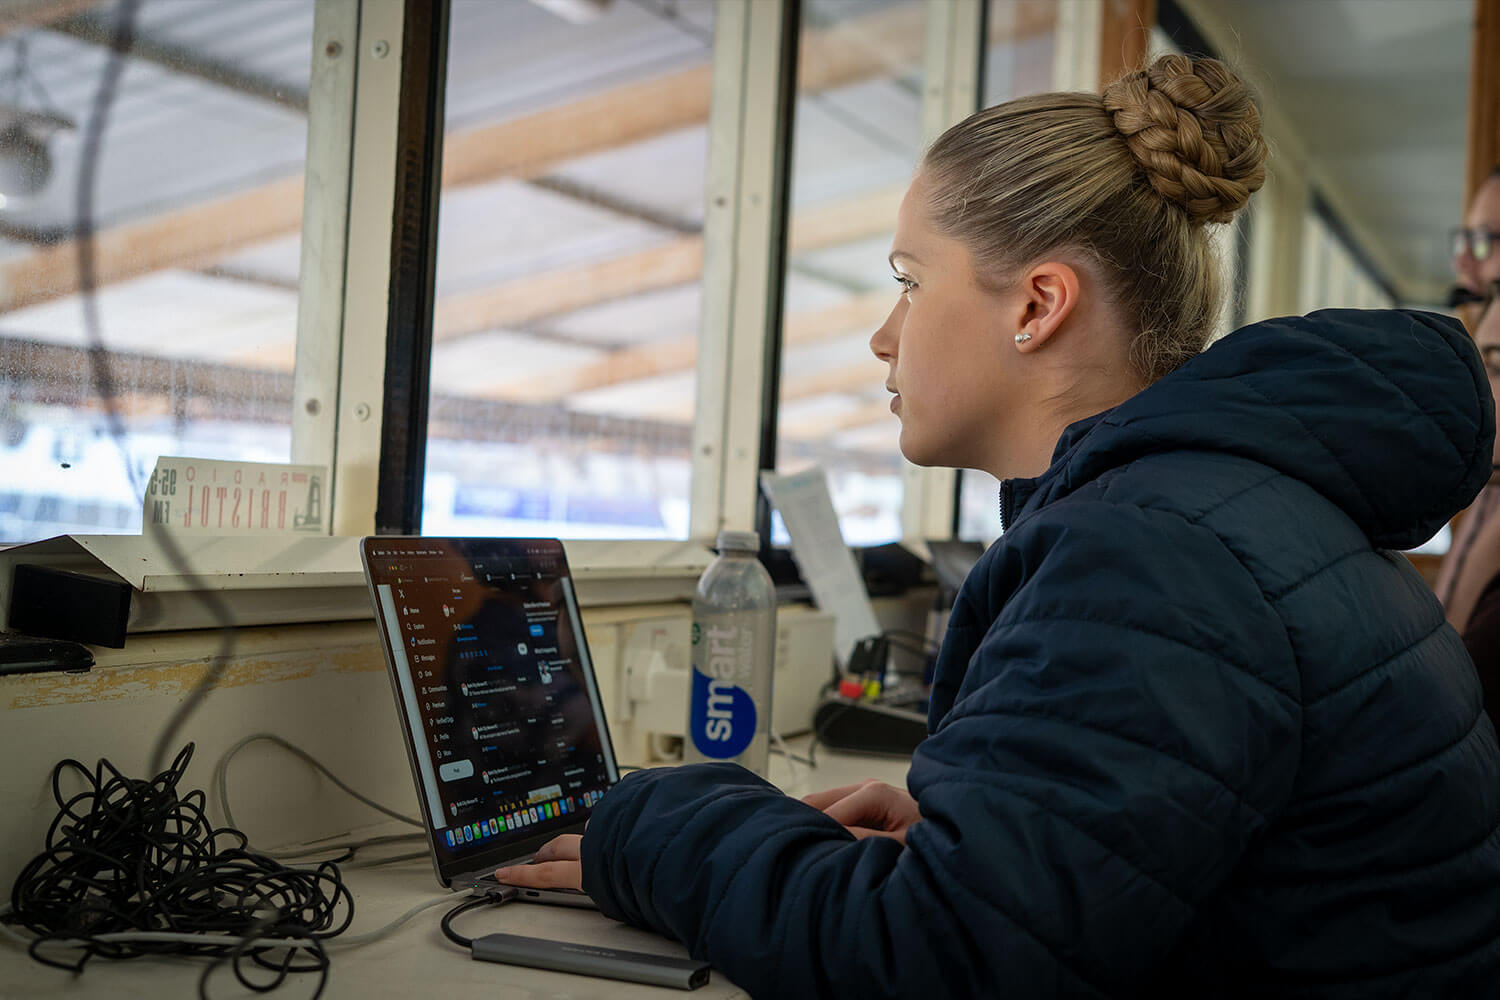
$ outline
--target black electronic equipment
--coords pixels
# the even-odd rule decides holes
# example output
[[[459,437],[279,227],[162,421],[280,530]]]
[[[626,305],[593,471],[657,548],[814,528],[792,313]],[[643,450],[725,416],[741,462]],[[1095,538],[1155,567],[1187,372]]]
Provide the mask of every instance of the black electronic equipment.
[[[853,699],[830,693],[814,710],[813,729],[818,742],[832,749],[863,753],[908,757],[927,736],[927,718],[924,704],[919,708],[916,702],[883,703],[879,700]]]
[[[27,634],[117,648],[124,647],[132,594],[132,587],[124,581],[40,565],[22,563],[15,566],[7,623],[10,628]]]
[[[95,664],[93,654],[87,647],[77,642],[11,633],[0,633],[0,675],[49,671],[86,672]]]

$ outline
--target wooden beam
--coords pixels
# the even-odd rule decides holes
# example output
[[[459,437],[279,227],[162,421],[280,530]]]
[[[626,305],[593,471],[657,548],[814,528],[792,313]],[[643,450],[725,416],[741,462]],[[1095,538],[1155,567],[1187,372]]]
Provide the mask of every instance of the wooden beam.
[[[568,161],[707,121],[711,67],[705,63],[515,118],[450,134],[444,148],[444,186],[449,190],[506,178],[532,179]],[[202,266],[258,241],[296,233],[301,221],[302,177],[280,180],[208,203],[113,227],[98,234],[95,253],[96,280],[102,285],[168,268]],[[894,7],[809,33],[803,42],[800,84],[803,92],[818,92],[886,73],[906,71],[920,59],[924,10],[916,4]],[[71,240],[0,264],[0,314],[78,292],[77,248]],[[1050,0],[1020,0],[1015,18],[992,32],[992,42],[1031,37],[1052,29]],[[50,3],[20,3],[17,9],[55,11],[54,20],[93,5],[55,0]]]
[[[865,356],[854,360],[844,367],[803,375],[784,376],[781,386],[782,402],[812,398],[817,396],[860,393],[883,388],[887,366],[866,351]]]
[[[1474,0],[1474,21],[1471,50],[1467,148],[1464,204],[1456,207],[1457,212],[1463,213],[1473,196],[1490,172],[1500,165],[1500,0]]]
[[[90,11],[103,5],[107,0],[5,0],[0,5],[0,37],[32,29],[43,28],[54,22]]]
[[[256,187],[249,191],[165,213],[144,221],[107,228],[95,235],[95,279],[100,286],[148,274],[169,267],[201,267],[252,243],[294,233],[301,224],[303,183],[301,175]],[[0,265],[0,314],[79,292],[78,242],[69,239]]]
[[[876,291],[824,308],[800,312],[787,317],[783,330],[784,346],[790,348],[811,344],[856,331],[868,331],[872,334],[889,316],[897,301],[896,291]]]
[[[1156,22],[1156,0],[1105,0],[1101,28],[1099,70],[1099,84],[1101,88],[1128,72],[1140,68],[1145,64],[1150,31]]]
[[[434,338],[438,343],[493,329],[512,329],[551,316],[569,313],[589,306],[635,294],[681,285],[696,278],[702,272],[703,242],[700,236],[687,236],[640,251],[583,265],[518,278],[470,293],[439,298],[434,311]]]
[[[703,246],[700,236],[683,236],[655,247],[577,266],[514,279],[488,288],[440,299],[435,307],[434,336],[439,343],[491,330],[512,329],[543,319],[630,296],[681,286],[697,280],[702,274]],[[792,219],[789,240],[792,254],[868,239],[892,230],[904,188],[886,188],[845,201],[798,212]]]
[[[621,349],[592,364],[580,365],[542,377],[498,383],[482,395],[492,398],[530,402],[556,401],[575,393],[602,388],[626,382],[682,372],[693,368],[697,358],[697,339],[696,335]],[[810,344],[866,329],[872,332],[887,316],[894,302],[893,294],[876,291],[831,306],[790,315],[784,325],[784,345],[789,348]]]

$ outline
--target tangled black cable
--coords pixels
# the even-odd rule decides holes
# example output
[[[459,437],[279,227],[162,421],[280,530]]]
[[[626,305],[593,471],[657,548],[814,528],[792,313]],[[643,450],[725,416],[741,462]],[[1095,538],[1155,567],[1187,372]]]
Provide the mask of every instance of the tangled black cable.
[[[241,984],[255,992],[270,992],[294,972],[318,973],[317,997],[327,982],[329,959],[322,942],[346,930],[353,917],[353,898],[332,861],[295,869],[248,848],[244,833],[229,827],[214,829],[204,812],[204,791],[177,792],[194,748],[190,742],[167,769],[149,781],[128,778],[103,758],[92,773],[78,760],[64,759],[53,768],[52,789],[60,811],[48,830],[45,849],[25,866],[12,888],[10,920],[37,934],[27,948],[34,960],[78,972],[92,955],[115,960],[170,953],[215,958],[200,977],[199,992],[205,999],[209,974],[226,961]],[[88,787],[69,797],[61,788],[64,773],[79,774]],[[63,947],[60,941],[83,950],[73,961],[44,952]],[[267,981],[251,981],[247,961],[275,974]]]

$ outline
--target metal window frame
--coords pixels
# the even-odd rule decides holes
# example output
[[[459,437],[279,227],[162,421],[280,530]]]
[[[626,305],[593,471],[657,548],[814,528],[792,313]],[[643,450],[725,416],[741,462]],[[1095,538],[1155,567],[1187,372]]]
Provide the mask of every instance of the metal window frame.
[[[307,325],[299,324],[295,416],[304,432],[294,436],[294,454],[332,467],[330,533],[341,536],[419,532],[426,446],[450,0],[332,0],[326,18],[329,40],[315,27],[319,53],[334,43],[349,50],[339,73],[328,80],[329,100],[319,141],[330,147],[327,174],[308,184],[303,255],[304,272],[314,268],[329,291],[306,305]],[[307,220],[316,221],[318,239],[307,239]],[[310,144],[318,129],[310,123]]]
[[[359,7],[358,32],[352,43],[356,65],[355,84],[351,99],[350,174],[345,203],[346,239],[333,455],[332,534],[343,536],[374,534],[385,395],[393,217],[395,199],[405,4],[373,0],[349,0]]]
[[[360,4],[346,0],[322,0],[315,5],[300,259],[297,327],[295,349],[291,462],[324,465],[334,472],[342,340],[350,181]],[[329,482],[330,501],[335,483]]]
[[[415,534],[420,532],[427,435],[433,336],[438,218],[441,187],[448,44],[451,19],[450,0],[406,0],[400,65],[401,79],[397,121],[386,340],[386,363],[375,518],[377,534]]]
[[[690,539],[709,543],[721,529],[768,531],[769,514],[757,501],[759,471],[774,467],[792,116],[801,0],[720,0],[716,12],[704,231],[703,303],[697,366],[690,500]]]

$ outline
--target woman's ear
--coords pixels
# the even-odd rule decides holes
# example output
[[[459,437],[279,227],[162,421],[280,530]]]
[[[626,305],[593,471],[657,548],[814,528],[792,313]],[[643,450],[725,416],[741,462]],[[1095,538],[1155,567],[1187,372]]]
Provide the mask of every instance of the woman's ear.
[[[1015,338],[1017,349],[1024,353],[1040,349],[1061,326],[1078,305],[1080,296],[1079,276],[1073,267],[1060,261],[1050,260],[1036,265],[1024,275],[1020,283],[1023,308]]]

